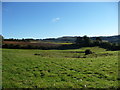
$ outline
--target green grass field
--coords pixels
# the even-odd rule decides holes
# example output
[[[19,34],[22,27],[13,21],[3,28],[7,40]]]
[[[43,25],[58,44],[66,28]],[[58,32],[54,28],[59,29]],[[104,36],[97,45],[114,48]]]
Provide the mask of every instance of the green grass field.
[[[13,49],[3,49],[3,54],[2,59],[3,57],[2,66],[2,78],[3,88],[117,88],[118,86],[118,79],[119,81],[118,74],[118,51],[107,51],[104,49],[97,47],[87,47],[89,48],[85,48],[70,50],[35,50]],[[94,53],[90,55],[85,56],[83,52],[87,49],[91,49]]]

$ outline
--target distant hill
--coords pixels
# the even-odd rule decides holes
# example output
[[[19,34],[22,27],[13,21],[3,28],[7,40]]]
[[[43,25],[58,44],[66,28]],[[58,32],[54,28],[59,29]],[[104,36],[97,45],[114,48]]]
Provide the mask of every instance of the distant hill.
[[[108,41],[112,43],[120,43],[120,35],[117,35],[113,36],[100,36],[101,39],[104,40]],[[96,37],[92,37],[93,41],[95,38]]]
[[[22,40],[24,39],[4,39],[4,41],[21,41],[19,40],[26,41],[39,41],[37,42],[41,41],[48,42],[63,43],[73,43],[77,40],[75,39],[79,36],[65,36],[57,38],[53,38],[39,39],[32,39],[30,38]],[[99,36],[102,40],[107,41],[113,43],[120,43],[120,35],[115,35],[113,36]],[[97,36],[95,37],[90,37],[91,40],[95,40]],[[0,40],[2,40],[2,36],[0,36],[1,39]],[[82,37],[82,36],[81,35],[81,37]]]
[[[68,36],[64,37],[54,38],[43,39],[42,41],[53,42],[57,42],[66,43],[66,42],[70,43],[74,43],[76,39],[76,37]]]
[[[56,38],[38,39],[12,39],[14,38],[9,39],[5,39],[3,38],[2,44],[2,48],[20,49],[40,49],[44,50],[55,49],[65,50],[63,49],[77,49],[82,47],[95,46],[101,46],[99,47],[104,48],[108,50],[120,50],[120,40],[119,41],[120,36],[120,35],[116,36],[118,35],[114,36],[99,36],[102,40],[104,42],[100,42],[98,43],[95,41],[96,37],[90,37],[91,41],[92,40],[94,41],[91,43],[89,42],[88,44],[89,39],[88,42],[85,36],[84,38],[81,42],[80,39],[82,38],[77,38],[79,36],[67,36]],[[118,43],[119,42],[119,44],[111,44],[107,42],[116,43]],[[75,43],[76,39],[77,39],[78,43]],[[79,42],[80,41],[80,44]]]
[[[65,43],[66,42],[70,43],[74,43],[76,39],[77,36],[63,36],[65,37],[54,38],[50,38],[44,39],[41,41],[52,42],[60,42]],[[117,35],[113,36],[100,36],[101,39],[112,43],[118,43],[119,42],[120,44],[120,35]],[[90,37],[90,39],[95,40],[95,38],[98,36],[94,37]]]

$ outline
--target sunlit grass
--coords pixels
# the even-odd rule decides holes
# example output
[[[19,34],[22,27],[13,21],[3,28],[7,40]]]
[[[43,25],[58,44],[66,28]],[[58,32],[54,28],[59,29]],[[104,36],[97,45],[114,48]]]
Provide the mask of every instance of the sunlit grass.
[[[117,88],[118,86],[118,51],[107,51],[104,49],[97,47],[87,47],[87,48],[83,48],[74,50],[33,50],[13,49],[3,49],[3,87],[6,88],[85,88],[83,87],[90,88]],[[93,51],[97,54],[97,57],[94,56],[94,54],[89,55],[84,58],[77,58],[77,56],[82,56],[85,54],[83,53],[71,53],[71,51],[83,51],[88,48],[92,50]],[[40,54],[38,55],[34,55],[35,53]],[[105,53],[110,53],[108,54]]]

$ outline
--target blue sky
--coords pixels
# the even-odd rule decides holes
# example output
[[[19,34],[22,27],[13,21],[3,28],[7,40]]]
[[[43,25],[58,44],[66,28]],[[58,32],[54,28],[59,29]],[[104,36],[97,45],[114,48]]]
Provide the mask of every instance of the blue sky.
[[[74,2],[27,2],[3,2],[2,5],[2,35],[6,38],[51,38],[65,36],[81,36],[85,35],[90,36],[102,36],[117,35],[118,33],[118,3],[116,2],[78,2],[80,3]]]

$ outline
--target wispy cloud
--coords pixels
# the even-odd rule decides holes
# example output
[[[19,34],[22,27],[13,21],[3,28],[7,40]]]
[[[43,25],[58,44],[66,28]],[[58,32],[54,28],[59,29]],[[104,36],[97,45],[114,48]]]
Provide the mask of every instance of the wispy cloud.
[[[52,18],[52,22],[56,22],[60,21],[60,18],[58,17],[53,19]]]

